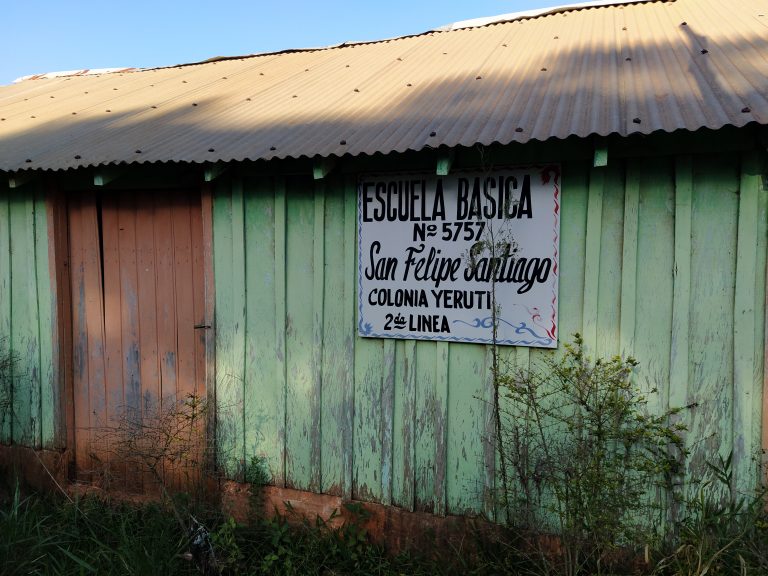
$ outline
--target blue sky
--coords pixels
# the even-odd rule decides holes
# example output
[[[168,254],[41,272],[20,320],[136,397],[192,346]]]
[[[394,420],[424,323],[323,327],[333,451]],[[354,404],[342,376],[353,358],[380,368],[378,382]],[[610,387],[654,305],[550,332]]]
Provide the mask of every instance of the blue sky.
[[[62,70],[114,67],[152,67],[199,61],[216,56],[231,56],[293,48],[323,46],[353,40],[372,40],[421,32],[456,21],[569,3],[574,0],[389,0],[385,2],[366,0],[217,0],[213,1],[137,0],[0,0],[3,28],[0,38],[0,84],[8,84],[20,76]]]

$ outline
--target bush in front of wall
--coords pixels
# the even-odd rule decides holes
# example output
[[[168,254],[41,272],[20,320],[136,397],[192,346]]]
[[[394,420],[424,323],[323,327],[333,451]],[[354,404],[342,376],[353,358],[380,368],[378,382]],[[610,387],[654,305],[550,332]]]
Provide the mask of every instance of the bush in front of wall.
[[[638,363],[632,358],[590,359],[585,352],[583,340],[578,334],[561,355],[548,355],[540,366],[524,370],[509,368],[499,371],[496,378],[499,389],[500,447],[506,467],[506,487],[501,497],[510,525],[520,530],[521,540],[515,548],[529,568],[540,574],[563,574],[568,575],[613,573],[659,543],[674,482],[680,471],[685,455],[681,424],[674,422],[678,409],[652,414],[647,408],[649,393],[642,390],[632,376]]]

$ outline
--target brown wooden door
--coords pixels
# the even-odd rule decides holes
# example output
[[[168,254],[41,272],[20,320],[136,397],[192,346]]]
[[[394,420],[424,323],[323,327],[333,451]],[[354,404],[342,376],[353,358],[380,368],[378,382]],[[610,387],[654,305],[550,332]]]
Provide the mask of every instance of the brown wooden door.
[[[204,398],[204,298],[201,202],[199,194],[176,192],[116,191],[84,194],[71,197],[68,205],[71,297],[72,301],[72,349],[76,468],[80,477],[140,489],[157,478],[147,466],[155,466],[167,484],[183,483],[184,466],[198,457],[190,453],[183,463],[181,442],[204,434],[204,419],[198,408],[189,409],[188,404]],[[168,447],[161,462],[151,462],[153,451],[162,451],[175,434],[177,445]],[[197,414],[199,421],[183,422],[188,413]],[[167,420],[172,412],[180,423]],[[133,456],[126,458],[125,449],[130,448]],[[195,450],[199,454],[201,442],[198,438]],[[174,425],[176,430],[161,430]]]

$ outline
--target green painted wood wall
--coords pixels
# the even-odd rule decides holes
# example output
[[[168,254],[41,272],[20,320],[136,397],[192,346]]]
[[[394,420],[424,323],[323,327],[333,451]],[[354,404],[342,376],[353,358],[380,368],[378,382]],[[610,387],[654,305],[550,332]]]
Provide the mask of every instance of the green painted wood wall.
[[[217,443],[220,463],[229,476],[242,479],[254,457],[265,457],[275,484],[438,513],[494,513],[493,495],[496,460],[492,441],[490,349],[479,345],[360,338],[356,332],[356,176],[341,175],[314,182],[310,177],[276,177],[240,172],[216,185],[213,206],[216,330]],[[588,161],[563,160],[559,321],[560,342],[581,331],[591,352],[599,355],[632,354],[640,361],[639,383],[660,393],[650,396],[656,407],[693,405],[681,416],[688,425],[689,476],[699,476],[706,460],[734,451],[738,486],[753,486],[757,477],[753,459],[761,447],[766,239],[766,196],[757,152],[725,152],[720,154],[612,159],[607,167],[593,168]],[[502,354],[522,367],[532,365],[547,351],[506,347]]]
[[[53,314],[55,309],[49,265],[48,229],[45,196],[33,183],[14,189],[0,188],[0,359],[11,357],[15,359],[5,378],[0,378],[0,443],[17,444],[38,448],[54,448],[60,443],[59,424],[58,365],[54,358],[55,347]]]

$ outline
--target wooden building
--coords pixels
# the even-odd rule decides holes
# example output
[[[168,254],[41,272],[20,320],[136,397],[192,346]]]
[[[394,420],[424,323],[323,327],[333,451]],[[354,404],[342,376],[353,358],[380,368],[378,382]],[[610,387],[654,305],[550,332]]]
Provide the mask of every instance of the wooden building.
[[[250,462],[263,458],[276,489],[325,495],[332,503],[350,499],[442,515],[495,515],[496,467],[489,346],[462,342],[362,337],[359,330],[358,183],[365,174],[494,172],[505,167],[559,165],[558,342],[579,331],[593,355],[633,354],[640,362],[639,381],[657,390],[654,407],[685,406],[691,477],[710,459],[733,452],[737,485],[746,490],[758,481],[757,463],[768,440],[765,422],[766,128],[768,121],[768,11],[759,0],[673,0],[567,8],[465,23],[419,35],[382,41],[225,59],[168,68],[26,80],[0,90],[0,344],[19,358],[0,391],[0,442],[60,453],[73,474],[94,469],[99,454],[94,431],[127,409],[139,410],[193,393],[211,398],[215,410],[208,429],[219,469],[229,479],[246,481]],[[502,353],[524,367],[551,351],[512,345]]]

